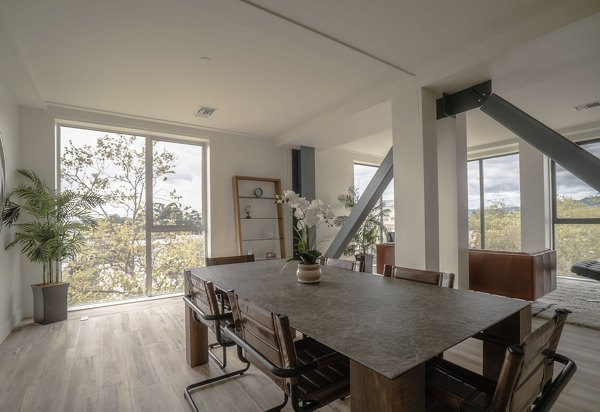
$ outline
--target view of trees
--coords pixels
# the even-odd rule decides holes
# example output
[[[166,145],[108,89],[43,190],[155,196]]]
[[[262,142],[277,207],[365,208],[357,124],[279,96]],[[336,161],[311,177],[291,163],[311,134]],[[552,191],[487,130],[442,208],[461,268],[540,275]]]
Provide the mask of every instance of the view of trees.
[[[197,226],[197,231],[152,231],[150,239],[146,239],[146,190],[151,190],[174,177],[177,157],[173,152],[163,149],[158,151],[154,140],[151,148],[153,165],[152,188],[146,188],[146,139],[127,135],[101,134],[95,139],[86,139],[84,144],[78,139],[64,139],[61,156],[61,183],[63,188],[69,188],[82,193],[94,193],[103,197],[105,203],[95,211],[99,219],[98,229],[89,235],[86,244],[78,255],[77,260],[66,262],[63,267],[64,280],[70,282],[69,305],[75,305],[96,302],[119,300],[150,294],[161,294],[183,291],[183,270],[188,267],[204,265],[204,233],[201,228],[201,213],[182,203],[182,198],[174,189],[162,194],[154,191],[153,218],[155,225],[176,226],[180,225]],[[147,267],[147,240],[151,240],[151,267]],[[163,198],[169,199],[169,203],[159,203]]]
[[[555,233],[557,256],[557,274],[575,276],[570,270],[572,264],[585,259],[599,260],[600,256],[600,225],[592,224],[555,224]],[[507,250],[520,250],[520,210],[509,207],[504,203],[495,201],[491,203],[485,210],[486,249]],[[557,210],[560,217],[582,218],[597,217],[600,204],[600,196],[577,200],[567,197],[558,197],[557,202]],[[470,247],[480,248],[480,216],[479,209],[471,212],[469,216],[469,239]]]

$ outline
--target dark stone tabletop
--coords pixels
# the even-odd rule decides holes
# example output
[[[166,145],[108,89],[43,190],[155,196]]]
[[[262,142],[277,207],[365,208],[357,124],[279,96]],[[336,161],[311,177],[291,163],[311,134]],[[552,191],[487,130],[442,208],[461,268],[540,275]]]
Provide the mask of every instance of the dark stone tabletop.
[[[284,268],[285,260],[271,260],[249,263],[193,268],[192,273],[214,283],[220,289],[233,290],[241,296],[254,302],[267,310],[288,315],[292,327],[390,379],[397,377],[455,345],[526,307],[530,302],[476,292],[452,289],[323,266],[320,284],[300,284],[295,277],[296,265],[293,261]]]

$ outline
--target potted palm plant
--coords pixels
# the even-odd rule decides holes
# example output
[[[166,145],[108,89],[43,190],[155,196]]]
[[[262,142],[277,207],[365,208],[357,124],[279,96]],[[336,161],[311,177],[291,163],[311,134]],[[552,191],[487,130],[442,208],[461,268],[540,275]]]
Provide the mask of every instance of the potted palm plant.
[[[102,203],[102,198],[93,194],[82,195],[70,190],[59,191],[49,187],[35,172],[28,170],[18,170],[18,173],[26,179],[26,183],[20,185],[8,194],[2,213],[2,225],[16,227],[14,238],[5,248],[19,245],[24,256],[31,261],[42,265],[43,283],[32,285],[34,301],[34,322],[45,324],[67,319],[67,304],[68,282],[62,282],[61,273],[61,262],[68,258],[73,259],[85,241],[84,232],[93,229],[97,223],[92,214],[92,209]]]
[[[359,261],[363,262],[363,271],[370,273],[372,270],[374,257],[373,252],[378,241],[383,242],[383,237],[387,234],[387,229],[382,222],[391,212],[384,201],[380,200],[369,213],[353,237],[351,241],[344,251],[344,255],[353,256]],[[354,186],[350,186],[346,193],[338,195],[338,199],[344,206],[346,210],[350,211],[357,203],[361,193]],[[334,222],[337,226],[342,226],[346,221],[349,216],[337,216]]]

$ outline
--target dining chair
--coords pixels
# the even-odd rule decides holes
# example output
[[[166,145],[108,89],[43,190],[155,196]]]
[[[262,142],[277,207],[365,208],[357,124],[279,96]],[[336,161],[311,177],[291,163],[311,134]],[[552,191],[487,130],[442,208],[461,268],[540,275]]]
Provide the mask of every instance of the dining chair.
[[[451,273],[431,271],[388,265],[384,265],[383,274],[384,277],[390,277],[407,280],[424,283],[445,287],[453,288],[455,275]]]
[[[360,262],[356,261],[338,259],[329,257],[322,256],[320,260],[320,264],[324,266],[328,266],[340,268],[358,272],[360,269]]]
[[[212,266],[230,264],[246,263],[255,261],[255,257],[254,254],[248,254],[246,255],[237,255],[218,257],[207,257],[205,260],[205,266]],[[221,311],[230,310],[227,294],[223,291],[217,289],[217,295],[221,304]]]
[[[230,291],[229,298],[231,303],[234,322],[227,325],[225,330],[228,335],[244,352],[245,359],[262,371],[284,391],[284,402],[268,411],[277,411],[282,409],[290,398],[294,411],[312,411],[338,399],[348,396],[350,392],[349,375],[349,362],[348,358],[309,337],[294,341],[289,319],[286,315],[270,312]]]
[[[253,254],[246,255],[240,255],[217,257],[206,257],[206,266],[211,266],[229,264],[241,263],[254,262],[255,258]]]
[[[554,316],[542,326],[527,335],[521,344],[511,346],[507,349],[498,381],[493,381],[441,358],[435,358],[426,365],[426,390],[428,411],[504,411],[513,412],[530,411],[533,404],[535,412],[549,411],[577,369],[576,364],[571,359],[556,353],[558,342],[566,319],[570,311],[562,309],[557,309]],[[553,380],[554,362],[562,363],[564,367]]]
[[[187,286],[187,293],[183,298],[185,303],[192,311],[192,321],[202,323],[212,330],[216,338],[216,342],[208,345],[208,353],[222,369],[226,367],[227,363],[227,348],[235,345],[235,342],[224,333],[224,329],[227,322],[232,322],[233,318],[231,312],[222,312],[219,308],[218,298],[213,283],[205,280],[197,276],[192,276],[190,270],[185,270],[184,275]],[[188,401],[194,410],[198,411],[190,392],[195,389],[202,386],[235,376],[243,374],[250,366],[248,363],[244,368],[227,374],[192,384],[185,388],[185,395]],[[222,347],[222,361],[214,354],[212,350],[218,347]]]

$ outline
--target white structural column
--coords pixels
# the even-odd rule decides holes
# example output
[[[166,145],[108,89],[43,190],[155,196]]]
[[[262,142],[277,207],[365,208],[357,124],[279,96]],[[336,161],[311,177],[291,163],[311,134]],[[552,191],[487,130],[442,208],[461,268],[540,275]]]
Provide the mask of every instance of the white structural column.
[[[456,119],[446,118],[437,121],[438,153],[438,180],[440,205],[439,212],[440,266],[441,271],[454,273],[456,277],[455,287],[469,290],[468,246],[468,193],[466,113],[458,114]]]
[[[421,269],[438,270],[439,265],[438,187],[436,126],[435,109],[435,95],[424,89],[419,89],[396,96],[392,100],[392,123],[394,166],[395,220],[396,231],[395,240],[395,261],[397,265]]]
[[[550,177],[548,158],[539,151],[524,141],[520,141],[519,146],[520,180],[521,218],[521,250],[531,252],[550,247],[551,231]]]

